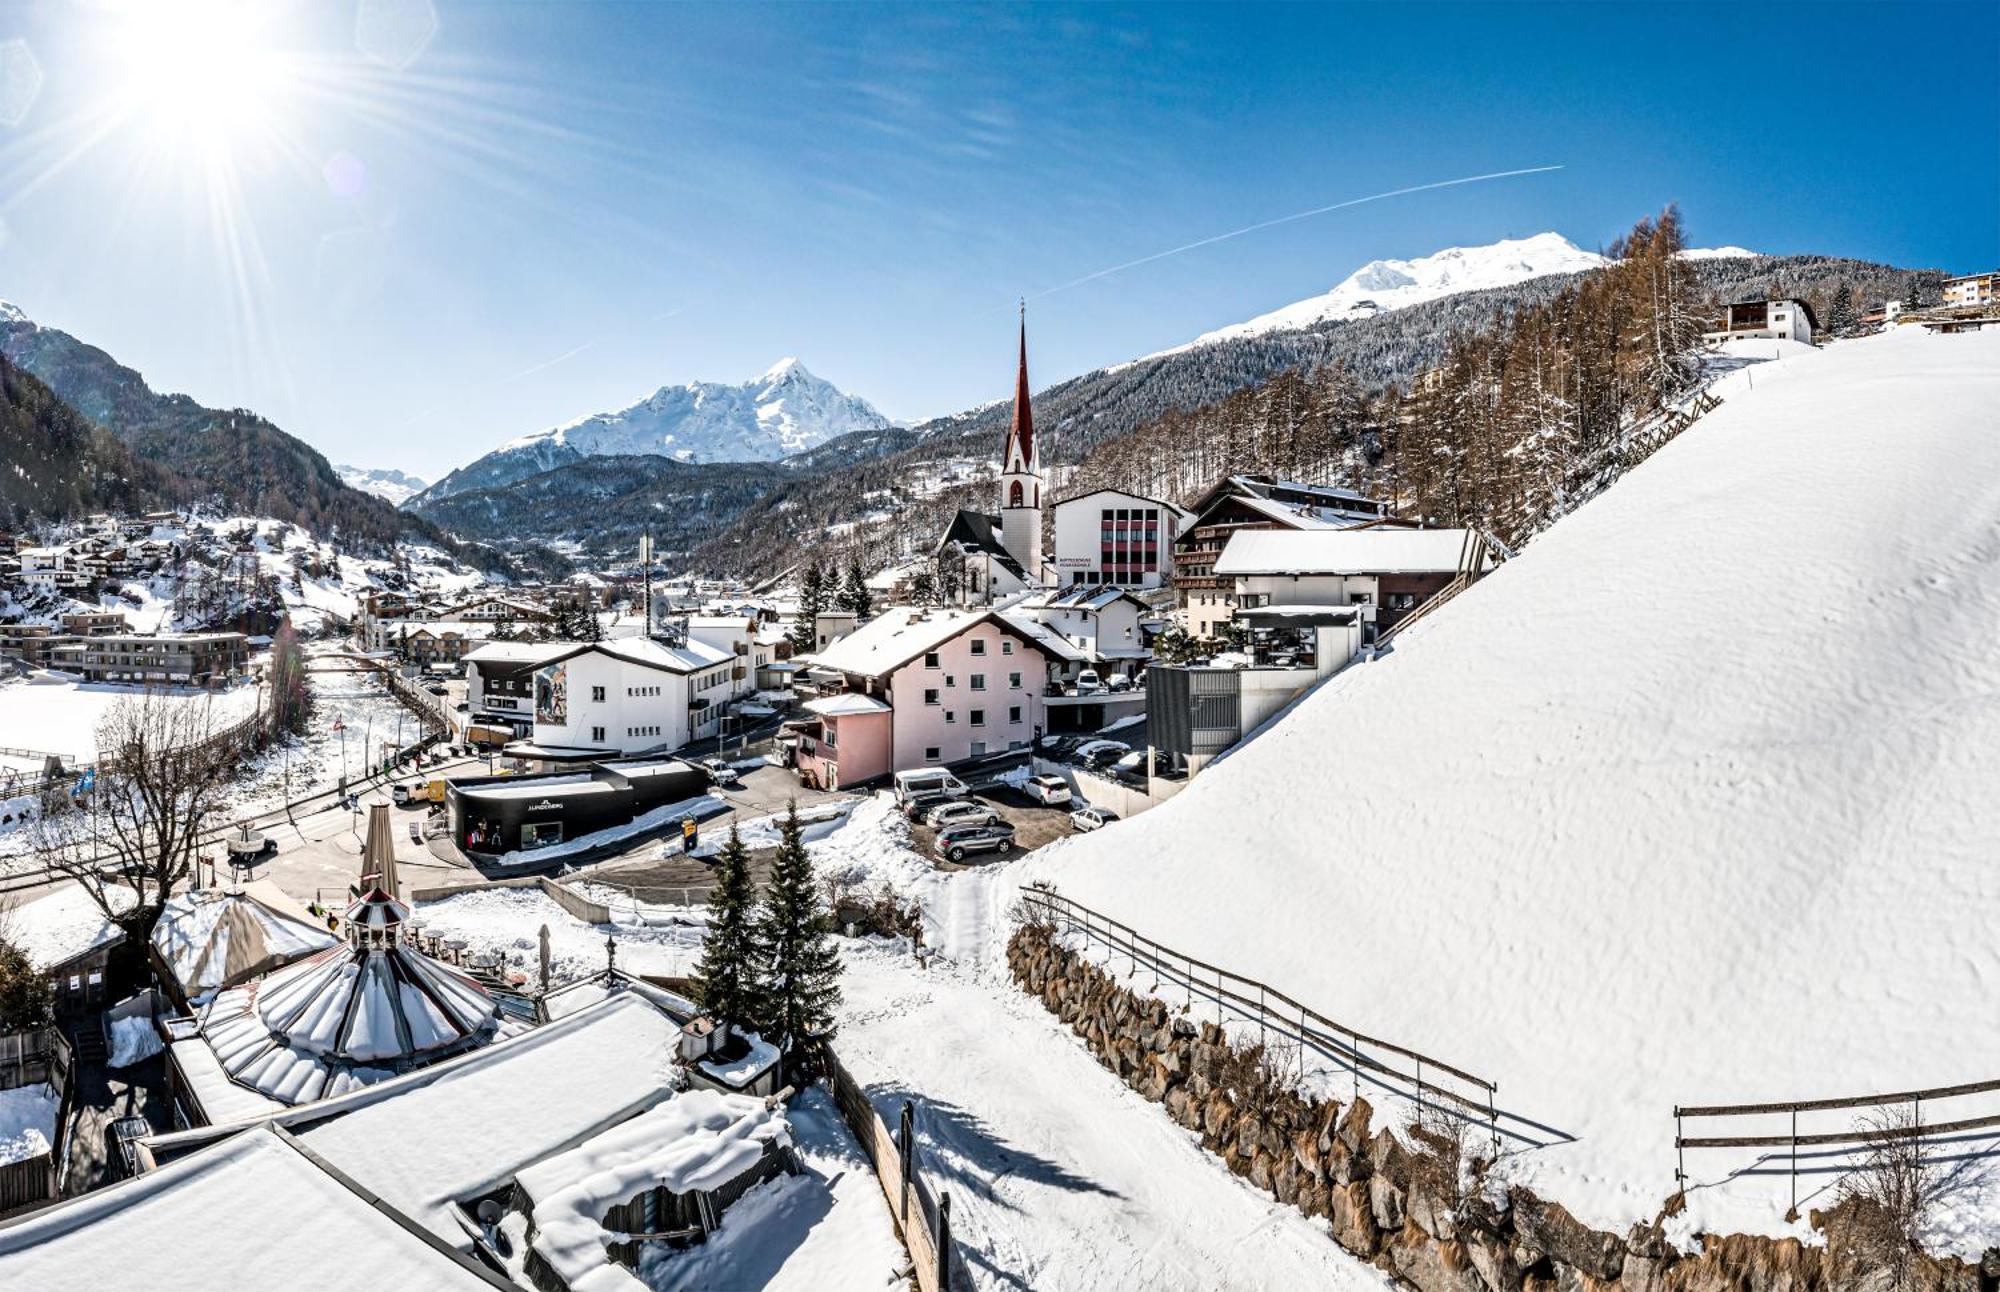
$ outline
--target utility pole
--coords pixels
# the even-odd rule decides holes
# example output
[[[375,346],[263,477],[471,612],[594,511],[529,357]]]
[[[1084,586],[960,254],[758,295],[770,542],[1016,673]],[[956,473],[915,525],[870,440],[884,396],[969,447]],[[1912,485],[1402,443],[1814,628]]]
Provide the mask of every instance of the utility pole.
[[[641,536],[639,547],[639,556],[643,574],[644,600],[644,635],[647,640],[651,640],[653,636],[653,605],[651,589],[652,541],[649,533]]]

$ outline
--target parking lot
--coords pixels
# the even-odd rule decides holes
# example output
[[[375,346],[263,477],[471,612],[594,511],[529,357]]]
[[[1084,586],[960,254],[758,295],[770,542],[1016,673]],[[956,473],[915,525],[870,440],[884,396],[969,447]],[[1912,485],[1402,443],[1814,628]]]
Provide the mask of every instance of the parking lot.
[[[922,821],[911,822],[912,846],[934,861],[939,870],[953,871],[971,868],[1037,848],[1073,832],[1068,815],[1071,806],[1045,807],[1017,789],[1003,786],[975,793],[972,800],[992,809],[1000,819],[1015,828],[1014,851],[1006,854],[990,852],[970,854],[962,864],[935,856],[931,851],[937,832]]]

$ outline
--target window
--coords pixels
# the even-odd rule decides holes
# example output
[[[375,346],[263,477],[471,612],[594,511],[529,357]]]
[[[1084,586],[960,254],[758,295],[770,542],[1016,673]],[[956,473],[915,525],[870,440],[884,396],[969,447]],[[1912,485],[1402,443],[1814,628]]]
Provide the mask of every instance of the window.
[[[976,656],[982,656],[986,654],[986,641],[982,639],[974,639],[969,642],[969,650],[971,655]]]
[[[1012,724],[1019,724],[1022,720],[1022,710],[1020,706],[1010,706],[1009,711],[1009,722]]]
[[[1023,675],[1019,672],[1013,672],[1009,674],[1009,685],[1011,689],[1020,689],[1022,686],[1022,679]]]
[[[605,728],[599,726],[595,726],[591,728],[592,734],[591,739],[595,742],[602,743],[605,739]]]
[[[1004,655],[1012,655],[1014,652],[1014,643],[1012,639],[1003,639],[1001,643],[1001,653]]]
[[[974,726],[985,726],[985,711],[982,709],[973,709],[969,711],[969,725]]]
[[[944,713],[944,720],[948,725],[955,722],[955,712],[947,709]]]
[[[987,751],[987,747],[986,742],[980,741],[973,741],[970,747],[970,754],[974,757],[983,756]]]
[[[970,688],[975,691],[984,691],[986,679],[984,673],[976,673],[969,676]]]
[[[591,688],[592,693],[591,698],[593,702],[601,703],[605,701],[606,695],[606,687],[599,685]]]
[[[940,761],[940,747],[926,747],[924,757],[927,762],[935,762]]]
[[[934,651],[924,653],[924,667],[932,669],[941,668],[941,663],[939,653]]]
[[[927,705],[936,705],[940,703],[940,691],[934,688],[924,690],[924,703]]]
[[[951,688],[955,686],[955,679],[953,675],[945,675],[943,680],[946,688]]]

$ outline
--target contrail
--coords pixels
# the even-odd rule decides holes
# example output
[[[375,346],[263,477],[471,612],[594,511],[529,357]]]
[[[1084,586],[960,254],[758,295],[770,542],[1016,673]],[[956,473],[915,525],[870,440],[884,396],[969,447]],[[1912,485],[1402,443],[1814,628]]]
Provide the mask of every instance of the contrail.
[[[1344,209],[1399,196],[1505,178],[1550,172],[1563,169],[1563,165],[1547,165],[1451,179],[1397,189],[1331,204],[1263,221],[1231,231],[1208,237],[1094,272],[1032,294],[1024,299],[1036,300],[1141,266],[1265,229]]]
[[[596,342],[592,341],[576,346],[553,358],[534,365],[501,379],[504,383],[519,380],[551,368],[593,348]]]

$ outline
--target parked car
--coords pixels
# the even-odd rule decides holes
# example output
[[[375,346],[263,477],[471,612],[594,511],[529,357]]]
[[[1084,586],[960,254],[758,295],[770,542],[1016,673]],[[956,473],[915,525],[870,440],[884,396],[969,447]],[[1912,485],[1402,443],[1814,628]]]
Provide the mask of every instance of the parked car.
[[[1073,829],[1079,832],[1085,832],[1098,829],[1109,823],[1118,819],[1117,815],[1107,810],[1087,805],[1070,812],[1070,819]]]
[[[728,760],[717,757],[710,757],[700,760],[698,765],[706,772],[712,784],[728,786],[739,783],[740,778],[736,767]]]
[[[941,792],[936,791],[909,796],[901,801],[900,808],[911,821],[923,821],[931,811],[946,804],[961,801],[955,797]]]
[[[1030,798],[1046,806],[1059,806],[1069,804],[1073,797],[1068,785],[1061,777],[1052,775],[1039,775],[1030,778],[1022,787],[1022,791]]]
[[[1012,850],[1015,832],[1013,826],[1003,823],[990,823],[981,825],[960,825],[940,832],[933,846],[934,853],[955,862],[961,861],[969,854],[979,852],[994,852],[1003,854]]]
[[[896,772],[893,779],[896,798],[906,807],[912,798],[929,794],[935,794],[962,799],[970,794],[969,788],[950,772],[942,768],[924,768]]]
[[[1107,683],[1107,689],[1113,693],[1129,692],[1134,686],[1133,678],[1122,672],[1112,674]]]
[[[999,817],[991,808],[982,803],[969,800],[947,800],[930,808],[924,817],[925,823],[936,829],[945,829],[955,826],[985,824],[999,821]]]
[[[1100,676],[1095,669],[1084,669],[1078,675],[1075,686],[1076,694],[1081,695],[1098,693],[1104,689]]]
[[[1075,752],[1073,761],[1082,766],[1095,770],[1105,769],[1133,752],[1130,746],[1121,741],[1111,740],[1094,740],[1080,746]]]

